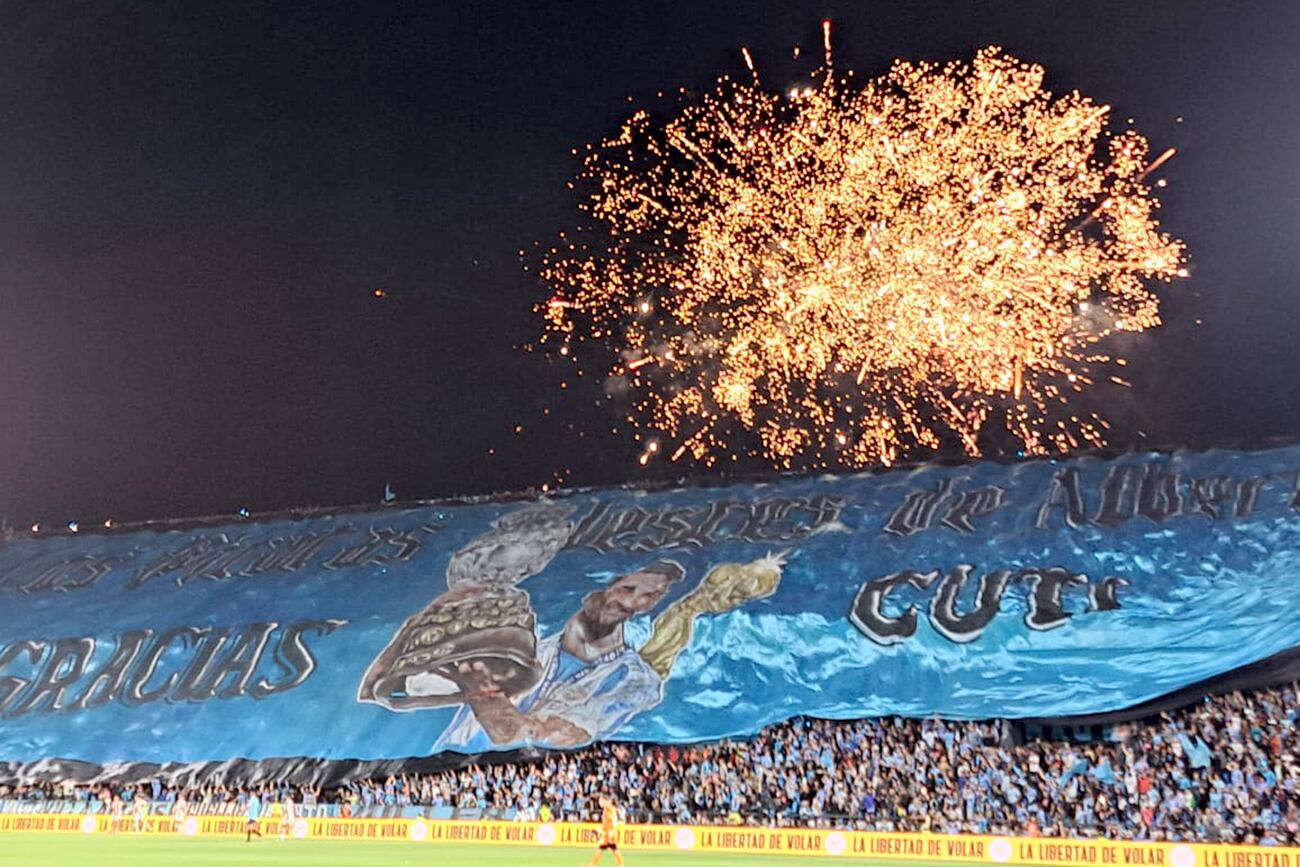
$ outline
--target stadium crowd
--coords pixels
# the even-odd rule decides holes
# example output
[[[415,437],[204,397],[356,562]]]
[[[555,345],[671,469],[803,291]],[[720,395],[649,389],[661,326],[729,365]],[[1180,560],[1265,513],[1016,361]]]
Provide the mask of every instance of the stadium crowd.
[[[632,821],[801,825],[879,830],[911,830],[1164,840],[1224,840],[1272,845],[1300,843],[1300,750],[1295,739],[1300,718],[1296,687],[1214,697],[1191,707],[1108,730],[1108,737],[1027,737],[1009,723],[890,719],[840,722],[804,719],[770,727],[752,740],[683,747],[607,743],[527,761],[470,764],[433,774],[396,775],[328,791],[284,784],[263,787],[264,798],[292,797],[298,805],[341,804],[343,816],[379,805],[476,808],[523,819],[587,819],[598,813],[598,793],[610,789]],[[212,784],[181,792],[154,779],[126,787],[58,785],[0,787],[0,798],[52,798],[183,801],[194,812],[240,809],[247,792]]]

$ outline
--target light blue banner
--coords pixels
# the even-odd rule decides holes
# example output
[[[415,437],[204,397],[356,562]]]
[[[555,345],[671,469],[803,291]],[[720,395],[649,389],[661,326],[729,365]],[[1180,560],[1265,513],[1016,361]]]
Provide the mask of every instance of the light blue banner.
[[[0,549],[0,760],[185,761],[275,757],[396,758],[534,744],[567,747],[598,739],[682,742],[746,735],[790,716],[944,715],[957,718],[1069,716],[1123,709],[1300,645],[1300,502],[1297,493],[1300,447],[1274,450],[975,465],[661,492],[601,491],[542,501],[441,505],[206,527],[8,539]]]

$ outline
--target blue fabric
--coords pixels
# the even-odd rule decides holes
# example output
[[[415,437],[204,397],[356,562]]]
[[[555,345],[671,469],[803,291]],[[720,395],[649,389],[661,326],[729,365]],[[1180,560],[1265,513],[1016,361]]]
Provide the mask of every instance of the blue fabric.
[[[1179,740],[1181,745],[1193,768],[1209,768],[1211,758],[1211,751],[1208,745],[1198,737],[1194,743],[1185,734],[1179,733]]]
[[[1059,779],[1059,783],[1063,785],[1075,777],[1088,773],[1089,767],[1089,762],[1083,758],[1078,758],[1064,771]]]
[[[1103,759],[1100,763],[1090,769],[1089,774],[1093,777],[1108,785],[1114,784],[1116,779],[1112,768],[1109,759]]]
[[[1214,452],[920,468],[887,473],[778,479],[766,483],[652,492],[614,490],[580,493],[541,503],[488,501],[148,530],[6,538],[0,546],[0,762],[54,757],[92,761],[191,761],[290,756],[378,759],[426,755],[464,706],[435,699],[453,685],[400,679],[387,701],[426,701],[427,706],[384,706],[361,695],[365,671],[407,651],[394,637],[449,587],[516,586],[526,597],[514,615],[541,640],[574,628],[585,601],[619,577],[667,560],[681,569],[664,596],[633,615],[601,645],[641,648],[676,604],[695,612],[675,634],[684,646],[657,659],[666,676],[632,666],[601,687],[617,694],[616,714],[564,705],[564,676],[583,660],[561,656],[556,690],[534,705],[581,733],[607,739],[677,743],[749,734],[791,716],[1060,717],[1126,708],[1289,649],[1300,634],[1293,584],[1300,571],[1300,447],[1255,452]],[[1189,738],[1183,746],[1198,768],[1208,761],[1202,744]],[[529,652],[518,633],[493,659]],[[464,634],[490,634],[500,623],[457,623]],[[778,557],[779,582],[767,582],[761,560]],[[528,574],[509,576],[531,557],[538,563]],[[513,747],[482,735],[483,746]]]

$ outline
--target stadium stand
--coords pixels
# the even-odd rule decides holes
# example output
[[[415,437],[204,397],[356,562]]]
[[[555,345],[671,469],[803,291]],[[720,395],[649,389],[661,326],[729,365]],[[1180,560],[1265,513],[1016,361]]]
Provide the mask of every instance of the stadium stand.
[[[1070,730],[1039,730],[1009,721],[959,722],[894,718],[843,722],[803,719],[768,728],[751,740],[682,747],[608,743],[525,762],[470,763],[433,774],[399,774],[327,790],[280,781],[261,788],[275,800],[292,793],[303,816],[550,819],[591,820],[597,812],[598,792],[612,783],[632,820],[648,822],[780,826],[1151,840],[1197,840],[1284,845],[1300,842],[1300,747],[1296,739],[1300,710],[1295,687],[1228,694],[1133,724]],[[0,811],[99,812],[112,797],[150,799],[153,814],[167,814],[182,797],[191,815],[242,813],[246,790],[209,783],[181,793],[156,777],[97,786],[55,782],[0,789]]]

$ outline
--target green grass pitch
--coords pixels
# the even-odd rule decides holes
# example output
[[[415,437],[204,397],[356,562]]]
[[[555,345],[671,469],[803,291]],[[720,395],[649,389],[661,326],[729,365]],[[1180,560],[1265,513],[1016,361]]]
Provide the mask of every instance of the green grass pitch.
[[[356,867],[417,865],[435,867],[578,867],[589,862],[590,851],[577,848],[499,847],[387,842],[255,840],[251,843],[223,838],[110,837],[105,835],[12,835],[0,836],[0,865],[23,865],[59,867],[212,867],[225,864],[246,867]],[[630,851],[625,853],[627,867],[739,867],[755,863],[769,867],[809,867],[818,863],[866,863],[862,860],[731,854],[691,854],[670,852]],[[936,867],[932,862],[891,862],[891,867]],[[601,860],[602,867],[614,867],[614,858],[608,853]]]

